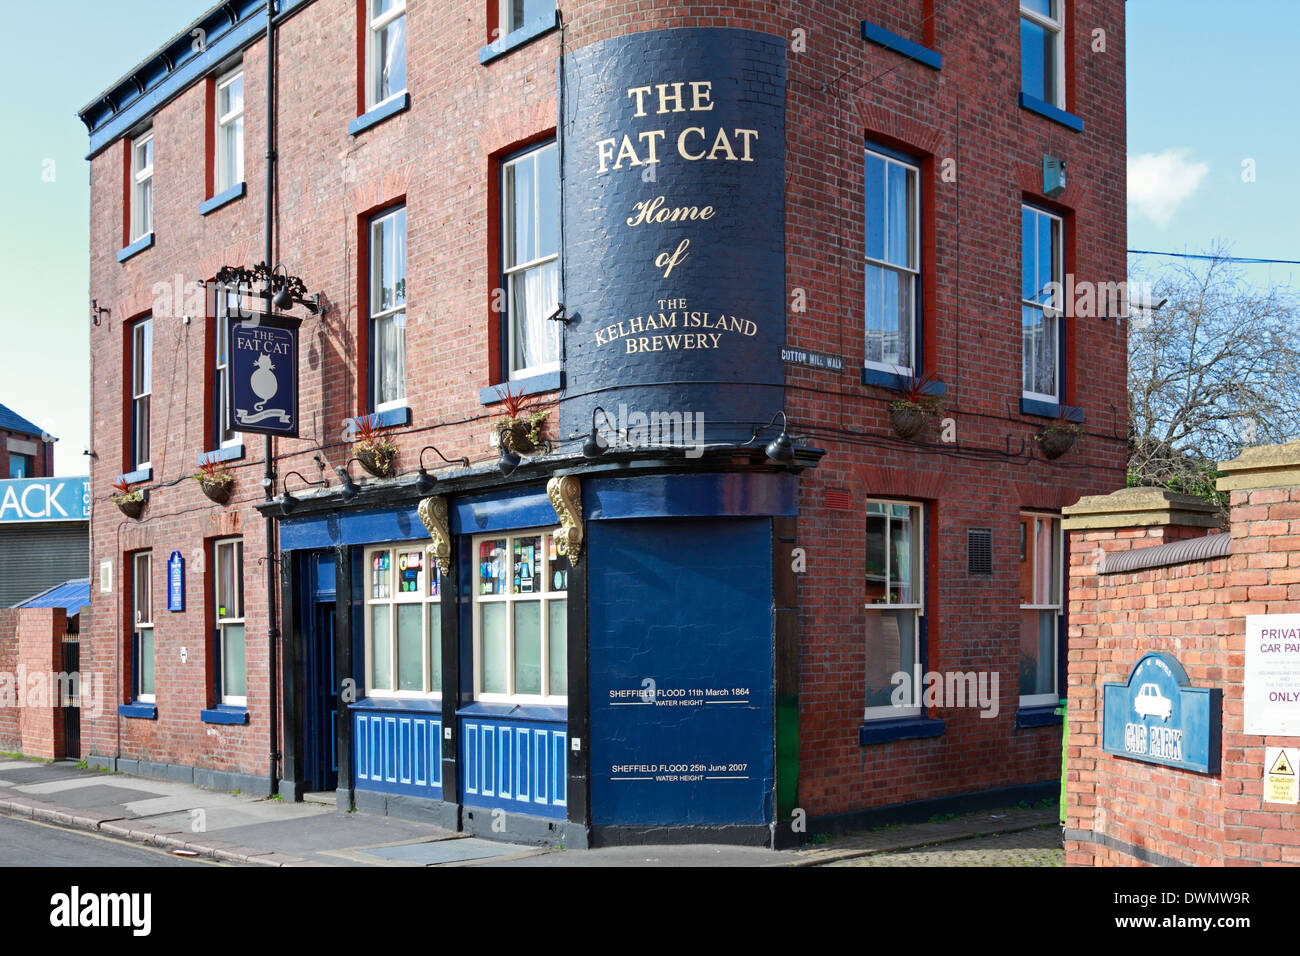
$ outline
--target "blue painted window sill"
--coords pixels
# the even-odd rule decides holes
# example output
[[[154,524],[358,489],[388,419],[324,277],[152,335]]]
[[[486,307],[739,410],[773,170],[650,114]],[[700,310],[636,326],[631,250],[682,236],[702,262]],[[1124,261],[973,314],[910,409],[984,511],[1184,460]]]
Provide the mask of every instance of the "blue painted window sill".
[[[936,70],[940,70],[942,65],[941,55],[932,49],[907,39],[868,21],[863,21],[861,25],[863,38],[866,40],[915,60]]]
[[[117,253],[116,258],[119,263],[123,263],[154,245],[154,233],[150,232],[126,246]]]
[[[558,391],[564,389],[564,373],[561,369],[486,387],[480,390],[480,405],[487,406],[502,402],[504,393],[508,385],[511,395],[532,395],[552,391]]]
[[[246,195],[246,182],[241,182],[200,203],[199,212],[204,216]]]
[[[892,742],[897,740],[931,738],[943,735],[945,728],[944,720],[917,716],[911,717],[866,722],[860,727],[859,744],[864,745]]]
[[[152,468],[147,468],[123,474],[120,479],[128,485],[150,481],[152,478]]]
[[[1085,421],[1085,414],[1081,408],[1028,398],[1022,396],[1020,400],[1020,412],[1024,414],[1055,419],[1063,417],[1068,421],[1081,424]]]
[[[1051,105],[1031,95],[1021,92],[1019,96],[1019,102],[1021,107],[1044,117],[1077,132],[1081,132],[1083,128],[1083,121],[1078,117],[1066,111]]]
[[[209,463],[222,463],[243,459],[245,452],[244,444],[240,444],[202,453],[197,456],[197,465],[201,467]]]
[[[474,702],[457,710],[457,716],[556,722],[567,722],[567,707],[533,704],[522,705],[518,704]]]
[[[145,719],[157,719],[157,709],[156,704],[137,701],[118,705],[118,714],[123,717]]]
[[[558,11],[548,18],[544,16],[530,22],[504,36],[500,37],[481,49],[479,53],[479,63],[484,65],[558,28]]]
[[[409,93],[405,92],[391,98],[351,121],[348,127],[349,134],[355,136],[362,132],[399,113],[406,111],[411,106],[411,98]]]
[[[349,421],[353,428],[359,428],[362,420],[369,419],[373,428],[399,427],[409,425],[412,419],[410,407],[398,407],[379,412],[375,412],[365,416],[359,416]]]
[[[1063,718],[1059,711],[1059,704],[1047,704],[1024,707],[1017,710],[1015,720],[1015,727],[1022,728],[1061,725]]]
[[[416,698],[367,697],[348,705],[350,710],[404,711],[409,712],[442,712],[442,703],[440,699]]]
[[[898,392],[905,391],[906,374],[863,366],[862,371],[862,381],[864,385],[871,385],[884,387]],[[934,396],[946,396],[946,383],[934,381],[927,384],[923,390],[924,394]]]
[[[243,707],[221,705],[212,709],[205,709],[201,711],[201,718],[204,723],[215,724],[247,724],[249,719],[248,710]]]

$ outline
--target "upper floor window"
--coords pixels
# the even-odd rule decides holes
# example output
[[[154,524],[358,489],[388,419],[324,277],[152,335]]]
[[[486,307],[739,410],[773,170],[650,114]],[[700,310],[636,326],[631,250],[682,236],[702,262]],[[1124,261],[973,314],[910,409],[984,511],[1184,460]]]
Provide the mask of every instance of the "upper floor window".
[[[369,549],[366,553],[366,635],[367,691],[375,696],[440,695],[442,686],[441,576],[431,554],[420,543]]]
[[[1026,513],[1020,516],[1020,600],[1021,630],[1019,652],[1019,689],[1021,705],[1056,704],[1058,700],[1057,655],[1060,616],[1062,612],[1062,535],[1060,518],[1052,515]]]
[[[30,478],[35,476],[35,456],[9,451],[9,478],[14,479]]]
[[[921,657],[921,625],[923,613],[923,522],[920,504],[894,501],[869,501],[866,510],[866,650],[867,666],[865,719],[920,715],[921,711],[915,671]],[[900,683],[894,678],[899,672],[908,676],[901,684],[906,696],[900,702],[896,696]]]
[[[370,326],[369,330],[372,412],[404,406],[407,398],[406,375],[406,209],[402,207],[374,217],[370,226]]]
[[[1029,205],[1022,205],[1022,389],[1024,397],[1056,404],[1060,398],[1060,376],[1063,336],[1061,307],[1063,267],[1062,220],[1056,215]]]
[[[133,692],[136,700],[152,702],[155,698],[154,663],[154,634],[152,592],[152,552],[143,550],[132,555],[132,620]]]
[[[130,237],[132,242],[142,238],[153,231],[153,185],[154,159],[154,138],[151,130],[132,141],[132,194],[130,198]]]
[[[213,411],[214,432],[213,439],[217,448],[231,447],[240,444],[242,436],[233,428],[232,401],[233,395],[229,363],[231,325],[239,320],[240,297],[237,291],[222,290],[218,293],[220,297],[217,308],[215,321]]]
[[[215,570],[214,607],[217,635],[218,686],[222,705],[245,706],[247,701],[244,606],[243,552],[242,539],[233,538],[214,541],[213,552]]]
[[[215,192],[220,193],[244,181],[244,80],[242,69],[226,75],[216,85],[216,147]]]
[[[500,0],[499,19],[501,34],[507,34],[519,29],[529,23],[544,19],[554,22],[555,14],[555,0]]]
[[[150,447],[152,372],[152,317],[146,317],[134,323],[131,329],[131,391],[129,464],[132,470],[140,470],[150,467],[151,452]]]
[[[366,104],[368,110],[407,89],[406,62],[405,0],[366,0],[369,16],[368,31],[366,85]]]
[[[920,177],[918,167],[869,148],[865,155],[865,366],[890,371],[911,372],[914,366],[919,309],[920,251],[919,244]]]
[[[559,323],[549,320],[559,305],[559,184],[558,151],[553,141],[504,162],[502,172],[503,244],[504,284],[507,318],[508,379],[559,368],[560,361]]]
[[[567,587],[570,562],[552,531],[537,531],[513,535],[494,535],[475,539],[473,547],[477,562],[474,593],[474,686],[476,699],[487,701],[527,700],[561,704],[567,702]]]
[[[1021,91],[1059,109],[1065,109],[1065,49],[1064,0],[1021,0]]]

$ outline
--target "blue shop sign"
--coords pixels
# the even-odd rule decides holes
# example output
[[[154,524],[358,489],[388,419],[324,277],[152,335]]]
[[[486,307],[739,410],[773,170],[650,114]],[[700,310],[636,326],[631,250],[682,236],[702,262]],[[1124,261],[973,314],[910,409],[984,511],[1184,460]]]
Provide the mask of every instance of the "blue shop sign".
[[[298,430],[298,321],[287,317],[256,314],[252,318],[233,324],[230,331],[229,361],[233,395],[232,424],[237,431],[296,438]]]
[[[1182,667],[1173,656],[1153,651],[1146,655],[1134,666],[1126,683],[1106,683],[1103,689],[1103,751],[1117,756],[1205,773],[1218,773],[1220,764],[1222,691],[1218,688],[1192,687]]]
[[[83,478],[40,478],[18,479],[0,481],[0,523],[14,523],[60,521],[84,521],[89,519],[89,479]]]
[[[167,564],[168,598],[168,612],[181,612],[185,611],[184,588],[184,559],[179,551],[173,551]]]

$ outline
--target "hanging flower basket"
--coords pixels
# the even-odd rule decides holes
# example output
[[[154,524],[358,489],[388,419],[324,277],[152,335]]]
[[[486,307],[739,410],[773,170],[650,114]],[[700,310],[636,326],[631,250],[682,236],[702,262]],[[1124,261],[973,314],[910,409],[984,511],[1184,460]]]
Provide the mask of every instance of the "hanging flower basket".
[[[900,387],[903,397],[889,403],[889,418],[892,429],[901,438],[910,439],[919,434],[929,423],[931,419],[942,416],[943,409],[939,398],[929,393],[936,381],[928,373],[919,377],[910,373],[901,376]]]
[[[353,455],[369,473],[378,478],[389,478],[394,472],[398,449],[395,443],[381,434],[374,424],[374,416],[364,416],[356,420],[357,440],[353,447]]]
[[[1045,427],[1035,438],[1045,458],[1052,460],[1057,459],[1066,453],[1075,443],[1084,430],[1078,424],[1057,422]]]
[[[548,444],[541,434],[541,429],[549,415],[549,409],[519,395],[511,394],[508,384],[504,391],[497,389],[507,413],[494,424],[494,432],[504,448],[518,455],[530,455],[547,448]]]
[[[143,490],[131,490],[124,480],[119,480],[112,485],[114,493],[111,498],[115,506],[127,517],[133,519],[139,519],[145,504],[146,496]]]
[[[215,462],[205,461],[201,466],[201,470],[193,476],[200,486],[201,490],[208,499],[219,505],[224,505],[229,502],[234,479],[232,475],[219,464]]]
[[[926,425],[930,416],[930,411],[924,405],[903,401],[890,402],[889,409],[889,415],[891,426],[898,436],[905,439],[910,439],[919,433]]]

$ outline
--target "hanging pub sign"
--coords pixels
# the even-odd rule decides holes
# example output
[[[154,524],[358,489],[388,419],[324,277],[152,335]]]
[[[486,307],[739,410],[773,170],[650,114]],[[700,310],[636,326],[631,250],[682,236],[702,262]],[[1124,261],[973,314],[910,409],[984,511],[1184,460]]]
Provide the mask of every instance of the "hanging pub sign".
[[[233,428],[240,432],[286,437],[298,437],[298,320],[287,316],[255,313],[230,326],[229,361],[232,393],[231,414]]]
[[[1141,658],[1132,670],[1126,683],[1105,683],[1103,690],[1103,752],[1131,759],[1210,774],[1219,773],[1222,694],[1220,688],[1192,687],[1182,667],[1173,656],[1153,651]]]

